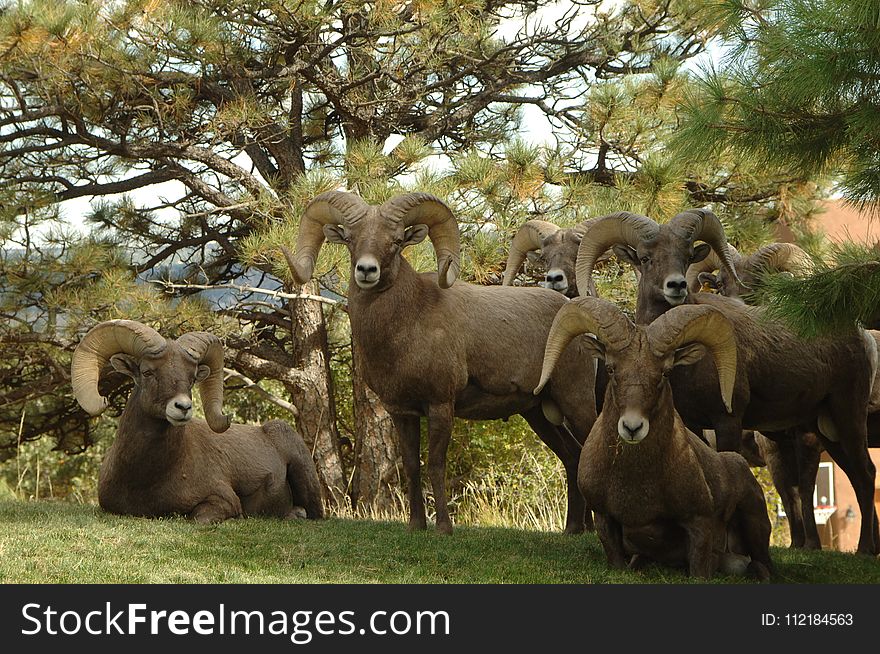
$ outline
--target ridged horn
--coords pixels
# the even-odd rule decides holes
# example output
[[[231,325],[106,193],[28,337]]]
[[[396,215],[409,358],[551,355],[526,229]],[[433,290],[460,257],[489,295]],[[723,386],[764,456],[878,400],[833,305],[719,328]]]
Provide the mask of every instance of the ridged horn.
[[[503,278],[502,285],[511,285],[515,276],[519,271],[528,252],[541,249],[543,240],[549,236],[557,232],[560,228],[556,225],[547,221],[539,220],[529,220],[522,225],[516,233],[512,241]]]
[[[705,272],[711,272],[721,269],[724,264],[713,248],[702,261],[690,265],[686,273],[686,278],[688,285],[689,292],[694,293],[699,292],[701,285],[698,279],[699,274]],[[728,244],[728,248],[734,261],[740,261],[742,258],[738,251],[732,246]]]
[[[199,383],[199,391],[207,423],[214,432],[221,433],[227,430],[231,423],[230,418],[222,413],[224,382],[223,376],[224,364],[224,349],[219,339],[211,333],[198,331],[187,333],[176,339],[176,343],[190,356],[200,364],[206,364],[210,370],[209,376]]]
[[[85,335],[73,353],[71,364],[71,381],[75,398],[82,408],[92,416],[96,416],[102,413],[108,405],[108,400],[98,392],[98,383],[101,371],[114,354],[124,353],[140,359],[143,355],[159,357],[166,347],[166,339],[152,328],[136,321],[126,320],[110,320],[98,324]]]
[[[674,216],[668,223],[669,227],[689,239],[691,243],[700,240],[709,244],[719,257],[719,263],[739,285],[743,286],[734,266],[733,256],[727,243],[723,226],[717,216],[711,211],[707,209],[690,209]]]
[[[304,210],[299,227],[295,254],[291,254],[287,248],[281,247],[296,282],[303,285],[310,280],[314,270],[318,253],[325,239],[323,226],[329,224],[349,224],[359,221],[369,210],[369,205],[354,193],[340,191],[329,191],[316,196]]]
[[[576,235],[582,239],[587,230],[600,218],[591,218],[583,221],[575,225],[570,228]]]
[[[635,248],[643,240],[655,237],[659,230],[657,223],[648,217],[628,212],[620,212],[594,219],[585,230],[578,251],[576,265],[576,278],[578,289],[591,289],[593,269],[598,258],[615,244],[625,244]]]
[[[399,195],[385,202],[379,209],[380,214],[390,221],[408,226],[419,224],[428,225],[430,238],[436,253],[438,272],[438,285],[442,288],[449,288],[458,277],[460,269],[460,241],[458,225],[454,215],[447,205],[437,197],[426,193],[415,192]]]
[[[575,299],[562,306],[556,315],[550,329],[544,355],[541,378],[533,394],[539,394],[551,376],[559,358],[572,339],[584,333],[594,334],[600,343],[612,350],[620,350],[626,348],[632,340],[635,328],[631,321],[612,303],[600,298],[587,296]]]
[[[713,307],[704,305],[684,305],[670,309],[647,327],[648,338],[655,355],[662,357],[689,343],[701,343],[711,352],[717,370],[720,389],[723,401],[728,413],[732,413],[732,401],[737,369],[737,348],[732,325],[722,313]]]
[[[797,245],[789,243],[774,243],[762,247],[747,258],[745,264],[751,272],[756,273],[763,271],[774,272],[804,272],[810,269],[812,265],[809,255]]]

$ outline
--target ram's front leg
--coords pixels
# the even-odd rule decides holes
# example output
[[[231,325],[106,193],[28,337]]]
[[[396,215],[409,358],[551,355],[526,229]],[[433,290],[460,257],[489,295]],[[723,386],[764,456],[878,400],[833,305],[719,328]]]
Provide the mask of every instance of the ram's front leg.
[[[715,553],[718,527],[716,519],[709,517],[695,517],[681,524],[687,534],[687,558],[689,574],[693,577],[711,578],[718,566],[718,561]]]
[[[190,518],[197,522],[204,523],[214,523],[221,522],[227,519],[241,517],[243,514],[241,503],[237,495],[230,490],[229,494],[220,495],[218,494],[210,495],[195,506],[189,514]]]
[[[398,432],[400,446],[407,486],[407,494],[410,512],[409,523],[409,530],[423,530],[427,528],[427,523],[424,502],[421,485],[420,464],[420,418],[416,416],[400,414],[391,414],[392,420]]]
[[[445,477],[447,452],[453,424],[453,404],[430,405],[428,412],[428,443],[429,447],[428,470],[434,494],[436,517],[436,527],[438,532],[444,534],[452,534],[452,524],[448,510]]]
[[[596,530],[610,566],[620,569],[627,567],[627,557],[623,542],[623,537],[622,524],[607,515],[594,512]]]

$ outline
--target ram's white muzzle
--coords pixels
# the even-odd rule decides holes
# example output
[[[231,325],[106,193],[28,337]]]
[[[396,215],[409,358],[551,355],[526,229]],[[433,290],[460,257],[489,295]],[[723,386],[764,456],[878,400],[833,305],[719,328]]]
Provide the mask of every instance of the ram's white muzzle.
[[[663,295],[667,302],[672,306],[678,306],[685,302],[688,293],[687,282],[684,276],[680,274],[674,274],[666,277],[663,283]]]
[[[541,286],[563,293],[568,290],[569,283],[566,275],[560,268],[555,268],[548,270],[545,276],[545,281]]]
[[[643,440],[647,435],[649,431],[649,420],[639,412],[627,410],[623,413],[618,422],[618,434],[621,440],[629,444],[637,444]]]
[[[182,394],[178,394],[169,400],[166,405],[166,418],[172,425],[179,426],[187,423],[192,418],[193,414],[192,400],[188,395]]]
[[[357,285],[361,288],[367,290],[374,287],[379,282],[381,271],[379,263],[375,257],[367,255],[359,258],[355,265],[354,277]]]

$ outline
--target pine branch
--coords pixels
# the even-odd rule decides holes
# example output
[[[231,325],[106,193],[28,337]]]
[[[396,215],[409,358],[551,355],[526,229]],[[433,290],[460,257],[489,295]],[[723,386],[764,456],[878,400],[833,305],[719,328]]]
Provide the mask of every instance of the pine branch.
[[[294,405],[287,401],[272,394],[257,383],[245,375],[239,372],[229,368],[224,368],[225,379],[234,378],[244,383],[243,389],[253,389],[265,399],[279,407],[289,412],[295,417],[299,416],[299,411]]]
[[[795,331],[805,336],[810,337],[849,330],[858,325],[880,329],[880,260],[857,263],[848,263],[801,278],[780,275],[767,277],[765,288],[760,292],[761,303],[766,305],[771,317],[784,321]]]
[[[332,306],[339,305],[344,305],[344,301],[336,300],[317,295],[298,293],[288,293],[244,285],[226,284],[207,285],[187,283],[174,283],[167,280],[148,280],[152,283],[162,286],[167,291],[182,289],[197,290],[219,290],[223,289],[234,290],[243,295],[253,293],[260,294],[285,299],[304,299],[327,304]]]

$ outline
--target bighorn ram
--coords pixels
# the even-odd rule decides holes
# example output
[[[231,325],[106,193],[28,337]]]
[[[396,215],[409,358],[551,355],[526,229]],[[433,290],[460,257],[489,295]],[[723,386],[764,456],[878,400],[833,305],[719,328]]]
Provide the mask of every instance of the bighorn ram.
[[[758,432],[750,431],[744,432],[743,446],[751,441],[762,459],[761,464],[768,467],[788,517],[792,547],[820,548],[819,537],[813,514],[811,499],[822,447],[816,436],[797,429],[786,438],[776,434],[774,441]],[[713,291],[732,298],[746,297],[757,288],[761,275],[782,272],[802,272],[809,269],[811,262],[808,255],[798,246],[788,243],[774,243],[761,247],[751,255],[744,257],[728,244],[740,283],[728,274],[714,250],[703,260],[690,265],[686,274],[689,291],[694,294],[707,287]]]
[[[814,516],[812,500],[821,454],[824,448],[816,435],[797,428],[787,438],[777,433],[770,439],[758,432],[747,432],[754,434],[754,441],[770,472],[788,517],[792,547],[814,549],[821,548],[819,535]],[[724,269],[714,250],[703,261],[691,265],[686,275],[690,291],[696,292],[705,285],[727,297],[746,297],[759,286],[761,275],[783,272],[808,273],[813,266],[809,255],[796,245],[788,243],[773,243],[763,246],[750,256],[742,257],[731,247],[735,269],[742,282],[738,284]],[[869,447],[880,447],[880,414],[875,414],[880,408],[880,403],[874,408],[869,406],[867,438]],[[880,385],[875,377],[874,393],[880,397]]]
[[[543,287],[557,291],[570,298],[580,295],[575,279],[574,270],[578,248],[582,239],[584,232],[592,220],[587,220],[573,227],[563,228],[544,220],[529,220],[520,227],[512,241],[502,282],[503,285],[512,285],[515,277],[529,253],[540,250],[540,258],[546,271]],[[583,295],[596,295],[596,290],[593,284]]]
[[[608,247],[637,267],[641,274],[637,292],[636,323],[647,325],[673,307],[686,303],[714,306],[732,322],[739,355],[739,369],[730,406],[723,405],[714,391],[718,375],[710,359],[703,359],[690,368],[676,368],[670,375],[677,412],[692,431],[715,429],[719,450],[739,450],[743,427],[768,434],[800,426],[821,435],[823,445],[844,470],[854,486],[863,519],[858,551],[870,554],[880,553],[880,537],[873,502],[875,468],[867,452],[866,437],[867,406],[873,378],[871,353],[877,345],[863,330],[817,339],[802,339],[781,324],[770,320],[760,307],[748,307],[738,300],[707,293],[689,293],[685,275],[689,265],[703,260],[713,248],[722,266],[734,280],[738,279],[720,221],[710,210],[695,209],[677,215],[662,226],[646,217],[624,212],[599,219],[588,228],[580,246],[576,270],[579,286],[587,287],[595,261]],[[695,246],[698,239],[707,243]]]
[[[739,282],[725,270],[724,266],[714,251],[701,261],[693,264],[689,267],[686,276],[690,292],[697,293],[704,285],[728,297],[740,297],[757,288],[761,275],[766,273],[789,272],[801,272],[809,269],[811,261],[806,252],[796,245],[789,243],[773,243],[762,247],[747,257],[740,256],[733,247],[728,245]]]
[[[610,378],[603,409],[585,442],[580,461],[578,483],[589,505],[593,507],[598,533],[610,565],[623,568],[632,555],[631,566],[645,559],[686,566],[692,576],[709,577],[745,555],[753,573],[766,580],[772,566],[769,555],[770,524],[762,490],[740,454],[715,451],[686,428],[675,410],[669,379],[673,367],[691,365],[709,351],[719,372],[720,398],[727,407],[731,405],[737,368],[737,348],[732,326],[720,311],[707,306],[687,306],[670,311],[647,327],[633,325],[619,309],[607,301],[591,297],[577,299],[560,309],[550,329],[540,383],[534,392],[540,392],[570,340],[586,333],[598,357],[603,358]]]
[[[365,380],[386,406],[399,433],[410,506],[410,529],[425,529],[426,519],[420,479],[420,416],[428,417],[428,470],[434,492],[437,528],[442,533],[452,532],[445,487],[446,454],[455,416],[471,419],[497,419],[519,413],[563,462],[568,480],[567,533],[584,530],[585,508],[576,484],[580,445],[596,418],[592,372],[582,385],[569,383],[576,371],[595,367],[590,353],[582,343],[573,343],[566,363],[539,399],[531,393],[540,375],[543,347],[555,311],[569,300],[556,292],[541,288],[486,287],[455,282],[459,271],[459,231],[454,215],[440,199],[424,193],[407,193],[373,207],[352,193],[334,191],[320,194],[307,206],[301,220],[295,256],[284,250],[296,282],[305,283],[313,273],[317,253],[325,238],[346,245],[350,253],[349,316],[353,338],[363,352]],[[417,274],[402,255],[403,249],[429,236],[438,260],[438,274]]]
[[[822,442],[815,434],[798,430],[795,437],[783,441],[777,437],[771,440],[757,433],[755,440],[770,471],[788,517],[792,548],[821,549],[821,543],[813,509],[813,498],[817,473],[823,448]],[[868,405],[867,428],[867,444],[869,448],[880,448],[880,360],[874,364],[875,372],[871,397]],[[880,356],[880,331],[868,330],[878,346],[875,355]]]
[[[92,416],[100,415],[108,405],[98,390],[99,375],[108,363],[117,371],[133,378],[134,387],[119,422],[117,434],[100,467],[98,493],[100,506],[108,512],[153,517],[180,513],[200,522],[213,522],[235,517],[260,514],[288,518],[298,517],[323,518],[320,488],[314,462],[300,435],[278,419],[260,426],[232,425],[222,411],[224,350],[216,336],[205,332],[190,332],[170,341],[148,326],[129,320],[112,320],[98,324],[85,335],[73,354],[71,374],[76,401]],[[198,383],[207,421],[192,418],[191,388]]]

